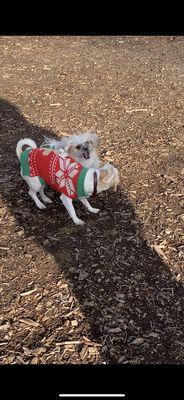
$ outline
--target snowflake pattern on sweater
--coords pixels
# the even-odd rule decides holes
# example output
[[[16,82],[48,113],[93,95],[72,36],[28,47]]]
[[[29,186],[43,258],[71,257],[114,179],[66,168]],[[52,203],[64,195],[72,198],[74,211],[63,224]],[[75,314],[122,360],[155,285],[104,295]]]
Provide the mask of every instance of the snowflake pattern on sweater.
[[[28,175],[33,177],[37,176],[41,178],[42,182],[50,186],[55,190],[60,193],[64,193],[68,197],[72,199],[85,195],[84,186],[84,180],[88,169],[83,167],[82,165],[71,158],[68,154],[63,151],[63,153],[58,153],[57,151],[47,148],[38,148],[36,149],[27,149],[22,152],[21,159],[21,164],[23,171],[23,175]]]
[[[79,171],[79,167],[77,163],[75,162],[70,163],[72,162],[69,161],[72,159],[59,157],[59,162],[60,168],[57,173],[56,171],[56,176],[57,182],[60,188],[62,188],[66,187],[67,192],[70,198],[71,197],[75,194],[75,189],[73,179],[78,173]]]

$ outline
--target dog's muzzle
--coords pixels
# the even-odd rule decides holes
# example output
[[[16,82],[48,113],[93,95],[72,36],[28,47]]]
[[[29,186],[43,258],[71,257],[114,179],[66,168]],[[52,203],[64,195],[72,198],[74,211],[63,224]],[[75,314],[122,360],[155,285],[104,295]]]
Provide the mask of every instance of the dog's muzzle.
[[[90,154],[89,149],[88,147],[83,147],[82,149],[82,153],[85,159],[89,159],[90,158]]]

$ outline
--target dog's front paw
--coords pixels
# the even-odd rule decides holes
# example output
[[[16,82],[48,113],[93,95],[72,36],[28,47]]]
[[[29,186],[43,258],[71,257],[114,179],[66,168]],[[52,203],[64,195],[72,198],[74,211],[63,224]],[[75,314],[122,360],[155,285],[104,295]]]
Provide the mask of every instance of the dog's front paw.
[[[53,203],[53,201],[49,198],[48,197],[43,200],[47,203]]]
[[[38,208],[41,209],[46,209],[46,206],[45,205],[41,203],[41,204],[38,205]]]
[[[76,225],[84,225],[85,223],[85,222],[78,218],[78,219],[74,221]]]
[[[97,213],[101,210],[100,209],[94,208],[90,211],[93,213]]]

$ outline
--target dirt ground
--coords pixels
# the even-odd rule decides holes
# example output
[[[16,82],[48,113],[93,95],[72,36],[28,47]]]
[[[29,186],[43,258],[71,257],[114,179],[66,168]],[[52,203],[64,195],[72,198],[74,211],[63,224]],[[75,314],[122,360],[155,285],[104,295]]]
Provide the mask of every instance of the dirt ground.
[[[143,364],[180,364],[184,362],[183,286],[184,278],[184,194],[183,189],[184,167],[183,161],[184,133],[183,107],[184,101],[184,37],[89,36],[0,37],[0,61],[1,65],[0,84],[0,146],[1,236],[0,291],[0,364],[98,364],[102,363]],[[77,204],[77,214],[87,223],[81,227],[76,227],[61,204],[57,194],[47,189],[53,201],[45,210],[39,211],[29,197],[27,187],[19,175],[19,163],[15,153],[16,142],[22,137],[31,137],[41,145],[44,135],[55,137],[80,132],[91,129],[100,136],[100,157],[103,162],[112,161],[119,170],[121,177],[121,186],[116,194],[111,190],[91,200],[92,205],[101,209],[99,215],[92,215]]]

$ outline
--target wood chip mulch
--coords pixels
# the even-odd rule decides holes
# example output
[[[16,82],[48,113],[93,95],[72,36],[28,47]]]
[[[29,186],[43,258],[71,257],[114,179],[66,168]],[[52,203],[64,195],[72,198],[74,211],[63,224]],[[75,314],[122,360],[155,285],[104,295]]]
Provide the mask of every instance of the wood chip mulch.
[[[180,364],[184,362],[184,326],[183,322],[184,296],[184,203],[183,180],[184,176],[183,155],[183,98],[182,57],[184,38],[157,37],[19,37],[0,37],[1,49],[0,58],[2,62],[0,82],[1,86],[0,115],[0,189],[1,193],[0,216],[0,297],[0,364],[99,364],[103,363],[140,364]],[[44,134],[54,137],[86,130],[90,129],[98,133],[100,138],[100,157],[103,162],[111,161],[119,168],[121,176],[121,186],[116,193],[110,190],[90,200],[93,206],[100,208],[100,213],[93,216],[76,203],[77,215],[87,223],[81,227],[75,226],[60,203],[58,195],[47,188],[47,193],[53,201],[44,211],[38,210],[29,196],[26,184],[20,177],[19,164],[15,152],[16,142],[23,137],[31,137],[40,145]]]

